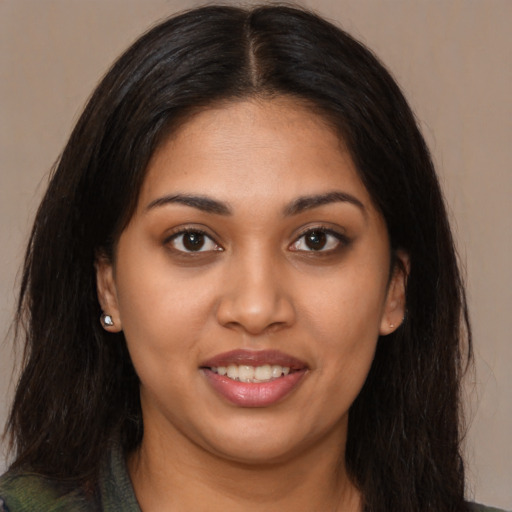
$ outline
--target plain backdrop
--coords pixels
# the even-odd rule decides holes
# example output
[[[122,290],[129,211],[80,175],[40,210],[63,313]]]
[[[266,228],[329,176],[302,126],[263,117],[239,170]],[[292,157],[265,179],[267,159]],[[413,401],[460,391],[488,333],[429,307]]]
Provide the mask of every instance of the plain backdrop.
[[[470,425],[466,446],[469,474],[469,495],[478,501],[512,509],[512,344],[510,322],[512,314],[512,99],[512,0],[306,0],[302,2],[342,26],[373,49],[396,77],[414,109],[432,151],[448,201],[461,259],[466,268],[476,356],[476,372],[467,381],[469,420]],[[180,0],[0,0],[0,401],[0,423],[5,420],[13,388],[11,373],[15,360],[8,331],[16,298],[15,283],[33,215],[46,184],[48,171],[62,149],[87,97],[114,58],[137,36],[160,19],[199,2]],[[0,470],[7,463],[0,456]]]

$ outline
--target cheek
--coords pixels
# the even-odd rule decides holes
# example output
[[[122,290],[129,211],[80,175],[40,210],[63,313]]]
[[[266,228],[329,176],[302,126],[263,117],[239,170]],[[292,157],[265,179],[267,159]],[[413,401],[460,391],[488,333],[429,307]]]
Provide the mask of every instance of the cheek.
[[[312,341],[313,359],[322,366],[321,370],[330,377],[334,393],[339,389],[352,389],[355,398],[366,377],[372,363],[379,335],[379,330],[385,302],[387,276],[380,271],[371,271],[371,267],[362,266],[348,272],[344,268],[335,279],[326,280],[319,286],[311,286],[302,305],[303,327],[309,331]]]
[[[131,293],[120,297],[120,306],[125,337],[129,353],[136,372],[141,382],[141,398],[147,409],[163,411],[168,409],[167,401],[171,401],[180,410],[190,398],[182,383],[189,382],[197,371],[197,366],[200,359],[201,342],[209,309],[209,297],[199,293],[190,293],[180,287],[167,286],[161,279],[158,286],[153,286],[150,292],[135,296]]]
[[[172,353],[172,349],[181,350],[185,347],[192,348],[200,337],[205,327],[211,307],[211,297],[203,290],[199,292],[188,291],[172,286],[168,288],[161,282],[158,287],[154,287],[147,293],[141,293],[138,297],[132,293],[119,296],[120,311],[124,334],[129,345],[143,346],[154,350]]]
[[[344,339],[366,338],[365,334],[374,337],[378,334],[386,298],[387,277],[377,266],[374,271],[370,266],[361,266],[350,268],[342,268],[334,275],[330,275],[323,279],[306,284],[303,288],[301,305],[308,322],[315,327],[322,338],[330,338],[335,344]]]
[[[133,362],[139,375],[143,370],[141,365],[154,366],[153,370],[171,365],[182,368],[184,364],[183,354],[193,356],[203,332],[207,325],[212,306],[212,292],[202,279],[184,279],[171,269],[165,258],[153,260],[150,265],[142,253],[133,253],[130,261],[124,260],[116,270],[117,296],[122,327]]]

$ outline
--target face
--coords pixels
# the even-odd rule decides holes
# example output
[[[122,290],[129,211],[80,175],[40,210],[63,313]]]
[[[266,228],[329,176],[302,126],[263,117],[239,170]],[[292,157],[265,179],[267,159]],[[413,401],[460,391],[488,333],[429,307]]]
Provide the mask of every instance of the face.
[[[348,412],[367,376],[379,336],[390,333],[403,318],[404,276],[390,268],[390,249],[386,226],[358,176],[350,156],[336,133],[315,114],[289,99],[276,99],[267,101],[241,101],[206,110],[193,117],[159,147],[150,162],[135,213],[118,241],[114,262],[97,260],[99,298],[104,311],[111,315],[115,323],[107,330],[122,330],[140,382],[145,436],[160,436],[180,447],[197,446],[217,457],[253,463],[286,460],[316,445],[338,450],[346,435]]]

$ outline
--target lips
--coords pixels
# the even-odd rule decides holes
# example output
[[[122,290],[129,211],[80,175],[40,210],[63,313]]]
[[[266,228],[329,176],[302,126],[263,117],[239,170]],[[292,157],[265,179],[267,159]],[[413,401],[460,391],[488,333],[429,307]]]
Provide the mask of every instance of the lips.
[[[242,407],[268,407],[283,400],[289,394],[300,384],[308,368],[306,364],[298,359],[291,356],[275,350],[259,351],[235,350],[215,356],[202,364],[201,369],[208,383],[215,392],[232,404]]]
[[[283,367],[289,367],[294,370],[306,368],[307,364],[292,356],[288,355],[276,350],[251,351],[247,350],[234,350],[216,356],[203,363],[201,367],[212,367],[227,366],[231,364],[237,365],[260,366],[268,364],[273,365],[279,365]]]

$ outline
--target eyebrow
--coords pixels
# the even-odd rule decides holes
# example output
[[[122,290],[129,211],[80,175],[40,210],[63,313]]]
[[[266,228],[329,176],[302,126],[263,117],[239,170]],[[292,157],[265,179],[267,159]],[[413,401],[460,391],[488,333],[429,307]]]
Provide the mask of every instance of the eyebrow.
[[[293,201],[285,208],[284,213],[285,216],[289,216],[296,215],[305,211],[328,204],[338,202],[345,202],[354,205],[360,209],[365,217],[367,212],[365,207],[362,202],[353,195],[340,191],[332,191],[322,194],[303,196],[298,198]]]
[[[206,196],[197,195],[177,194],[175,195],[169,195],[158,198],[148,204],[145,209],[146,211],[169,204],[173,204],[178,203],[198,209],[207,213],[222,215],[231,215],[232,212],[228,205],[222,202],[218,201]]]
[[[147,211],[170,204],[181,204],[198,209],[207,213],[222,215],[227,216],[232,215],[232,210],[227,204],[209,197],[200,195],[179,194],[163,196],[154,200],[147,205],[145,209]],[[284,208],[284,216],[291,216],[296,215],[308,210],[328,204],[338,202],[346,202],[357,206],[366,217],[366,209],[361,201],[352,195],[341,191],[332,191],[322,194],[302,196],[294,200]]]

